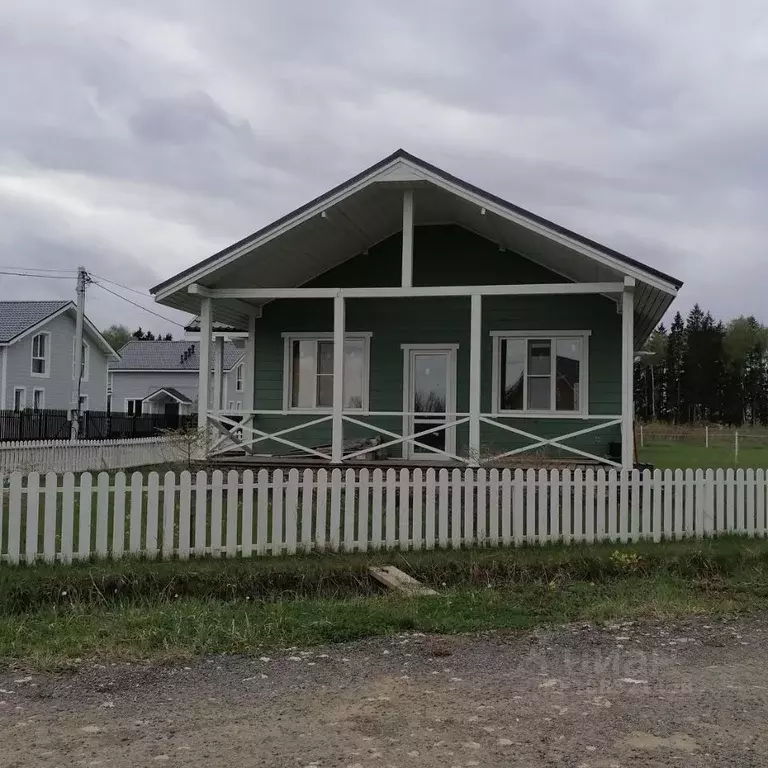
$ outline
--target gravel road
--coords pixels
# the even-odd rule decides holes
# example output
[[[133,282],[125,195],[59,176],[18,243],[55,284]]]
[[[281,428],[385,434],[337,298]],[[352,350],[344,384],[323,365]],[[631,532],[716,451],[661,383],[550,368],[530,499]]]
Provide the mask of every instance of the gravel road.
[[[726,621],[702,618],[678,623],[629,623],[600,628],[583,624],[544,632],[439,638],[408,634],[321,649],[287,649],[261,657],[214,657],[179,666],[83,662],[75,673],[51,675],[15,668],[0,668],[0,766],[195,766],[323,768],[570,766],[581,768],[612,768],[616,766],[768,766],[768,616]]]

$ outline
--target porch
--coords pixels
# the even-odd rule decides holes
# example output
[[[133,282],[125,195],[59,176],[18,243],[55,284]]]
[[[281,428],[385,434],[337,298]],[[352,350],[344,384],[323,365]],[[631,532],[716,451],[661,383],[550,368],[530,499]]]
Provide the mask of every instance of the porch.
[[[273,324],[255,325],[246,342],[246,400],[254,387],[253,400],[237,411],[225,410],[216,373],[205,422],[213,432],[207,453],[211,459],[226,459],[245,454],[260,462],[353,464],[359,466],[380,462],[401,467],[439,462],[470,466],[519,466],[519,459],[577,460],[581,463],[622,467],[624,416],[628,415],[627,467],[633,464],[631,380],[632,362],[632,312],[633,284],[627,283],[542,284],[384,289],[334,289],[332,298],[324,289],[298,288],[286,302],[286,291],[272,292],[274,311],[279,303],[288,308],[272,314]],[[572,329],[526,330],[511,328],[510,311],[524,306],[540,327],[546,326],[547,304],[553,300],[572,309],[560,324],[582,325]],[[419,317],[438,316],[438,329],[415,328]],[[206,302],[214,313],[216,298],[202,296],[201,329],[206,325]],[[606,296],[614,296],[622,307],[621,320]],[[629,340],[626,353],[611,325]],[[626,359],[629,386],[624,386],[621,364]],[[264,371],[280,367],[273,382]],[[260,398],[280,407],[258,407]],[[321,328],[315,331],[295,330],[297,325]]]

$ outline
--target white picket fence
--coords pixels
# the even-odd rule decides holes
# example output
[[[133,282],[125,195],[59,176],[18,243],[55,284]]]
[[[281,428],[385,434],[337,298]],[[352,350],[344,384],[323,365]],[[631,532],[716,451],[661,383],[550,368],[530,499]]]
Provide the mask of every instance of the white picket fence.
[[[14,471],[29,472],[76,472],[121,469],[175,461],[173,442],[164,437],[130,439],[75,441],[64,440],[50,441],[26,441],[0,442],[0,474],[9,474]]]
[[[299,470],[250,472],[172,473],[97,474],[12,474],[0,483],[0,551],[5,562],[63,561],[135,555],[160,557],[281,555],[313,550],[367,551],[388,548],[412,549],[584,542],[712,536],[728,532],[765,537],[768,485],[765,470],[620,472],[600,470],[420,470]]]

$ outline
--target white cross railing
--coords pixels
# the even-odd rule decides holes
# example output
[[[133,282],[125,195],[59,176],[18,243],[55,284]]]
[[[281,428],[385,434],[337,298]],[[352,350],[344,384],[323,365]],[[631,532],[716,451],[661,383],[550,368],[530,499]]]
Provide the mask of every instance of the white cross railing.
[[[621,424],[621,416],[609,415],[591,415],[584,417],[584,421],[600,421],[601,423],[551,438],[545,438],[498,421],[502,418],[522,418],[517,414],[481,414],[480,418],[481,422],[529,439],[534,441],[526,445],[494,455],[485,461],[490,462],[547,446],[555,447],[582,457],[595,460],[621,469],[621,464],[606,457],[594,454],[568,445],[563,442],[567,440]]]
[[[621,417],[614,415],[587,415],[582,420],[598,423],[553,437],[543,437],[509,424],[503,423],[501,419],[535,418],[511,414],[482,413],[479,418],[480,422],[530,440],[527,444],[487,457],[462,456],[455,452],[437,447],[423,441],[424,437],[453,429],[471,421],[468,413],[440,414],[445,420],[428,427],[403,434],[363,420],[373,418],[424,418],[430,415],[418,412],[386,411],[345,411],[342,417],[342,421],[391,439],[363,447],[358,445],[342,454],[342,462],[359,459],[397,445],[409,445],[430,453],[465,464],[490,463],[548,446],[588,459],[620,468],[620,463],[600,455],[569,445],[566,441],[621,424]],[[325,449],[304,445],[289,438],[302,430],[332,421],[332,414],[317,415],[282,410],[214,411],[208,414],[208,421],[219,433],[209,446],[208,456],[222,455],[235,451],[253,451],[253,447],[267,441],[272,441],[317,458],[330,462],[333,456]],[[309,420],[271,432],[254,427],[255,416],[304,416]]]

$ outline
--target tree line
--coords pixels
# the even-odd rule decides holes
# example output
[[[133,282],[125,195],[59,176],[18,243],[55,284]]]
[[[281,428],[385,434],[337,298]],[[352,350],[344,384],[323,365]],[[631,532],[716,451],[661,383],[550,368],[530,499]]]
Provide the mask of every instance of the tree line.
[[[752,316],[735,318],[726,323],[715,319],[709,311],[705,313],[697,303],[684,320],[678,311],[668,329],[662,324],[651,336],[635,361],[635,402],[636,418],[647,421],[656,420],[679,424],[707,421],[735,425],[768,425],[768,328],[762,325]]]
[[[156,335],[149,330],[143,330],[141,326],[133,332],[125,325],[114,324],[102,331],[102,334],[113,349],[117,351],[129,341],[133,339],[140,340],[160,340],[169,341],[173,340],[172,334],[168,333],[164,335],[160,334]]]

